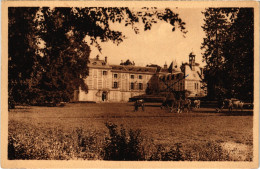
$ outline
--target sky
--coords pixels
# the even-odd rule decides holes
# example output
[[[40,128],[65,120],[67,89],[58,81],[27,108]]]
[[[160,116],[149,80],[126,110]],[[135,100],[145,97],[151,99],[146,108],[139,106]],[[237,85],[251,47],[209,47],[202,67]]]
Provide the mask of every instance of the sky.
[[[178,28],[172,33],[172,26],[168,23],[162,21],[157,23],[153,25],[151,30],[145,31],[141,30],[139,34],[135,34],[131,27],[125,27],[124,24],[116,24],[112,25],[113,29],[121,31],[126,37],[123,42],[118,45],[118,46],[112,42],[108,42],[100,43],[102,48],[102,53],[99,53],[97,49],[93,45],[91,48],[90,58],[94,58],[98,54],[102,60],[106,55],[108,58],[108,64],[120,64],[122,59],[124,61],[128,59],[135,62],[135,66],[145,66],[148,64],[157,64],[163,66],[166,62],[168,67],[172,61],[176,60],[179,65],[182,63],[188,62],[188,57],[190,52],[193,52],[196,56],[196,62],[202,65],[206,65],[202,60],[202,52],[203,52],[200,48],[204,38],[205,34],[201,27],[204,23],[203,19],[204,17],[201,12],[205,9],[183,8],[181,9],[171,9],[175,12],[178,13],[180,18],[186,23],[186,29],[188,33],[184,35]]]

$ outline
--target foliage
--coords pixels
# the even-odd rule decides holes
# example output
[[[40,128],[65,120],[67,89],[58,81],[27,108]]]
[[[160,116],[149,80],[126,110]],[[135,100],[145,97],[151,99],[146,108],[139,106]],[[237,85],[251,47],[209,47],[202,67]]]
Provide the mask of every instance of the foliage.
[[[135,33],[139,33],[139,29],[135,23],[142,22],[145,30],[150,30],[152,25],[160,21],[165,21],[172,25],[172,32],[177,26],[184,34],[186,33],[185,24],[178,15],[168,8],[164,10],[157,10],[157,8],[143,8],[138,11],[132,11],[126,7],[118,8],[109,7],[67,8],[60,7],[54,8],[45,7],[41,8],[13,7],[9,7],[8,12],[9,22],[8,27],[9,31],[8,38],[8,57],[9,61],[8,68],[8,76],[9,98],[14,100],[13,103],[25,103],[40,102],[39,97],[48,102],[54,102],[67,101],[71,99],[73,95],[73,91],[78,89],[79,87],[83,90],[87,91],[87,87],[83,80],[88,74],[88,69],[87,65],[90,52],[90,45],[95,45],[101,52],[100,42],[112,41],[118,45],[123,41],[125,37],[122,32],[111,29],[111,25],[116,22],[127,26],[131,26]]]
[[[173,148],[172,146],[168,152],[164,147],[161,146],[163,145],[158,145],[157,148],[156,152],[153,154],[152,155],[149,160],[154,161],[183,161],[185,160],[184,157],[183,153],[181,149],[181,145],[180,143],[176,143]]]
[[[167,145],[156,145],[152,138],[146,138],[142,136],[140,130],[130,130],[126,133],[126,129],[121,126],[119,130],[115,124],[111,123],[106,123],[106,125],[109,130],[109,137],[104,138],[102,133],[100,136],[96,131],[95,133],[77,127],[67,131],[62,128],[50,128],[48,127],[44,128],[29,124],[13,121],[9,121],[8,144],[8,159],[11,160],[127,160],[167,161],[239,161],[243,160],[250,161],[252,160],[252,151],[247,154],[242,154],[246,158],[239,158],[233,153],[228,151],[221,146],[221,143],[212,141],[204,142],[192,142],[192,139],[189,147],[180,143],[174,143]],[[103,138],[98,138],[99,136]]]
[[[145,159],[144,148],[141,146],[142,138],[140,134],[141,130],[129,130],[129,132],[127,136],[126,131],[121,125],[120,132],[117,131],[117,125],[116,125],[112,123],[105,123],[106,127],[109,129],[109,133],[110,137],[107,137],[104,149],[104,160],[110,160],[123,161],[121,160],[128,161],[134,161],[143,160]]]
[[[35,36],[35,25],[32,19],[36,17],[36,13],[40,8],[20,8],[8,8],[8,42],[8,94],[9,102],[13,104],[16,102],[25,102],[29,94],[30,82],[31,77],[33,73],[37,71],[37,66],[35,66],[37,58],[35,54],[37,48],[37,44]],[[11,106],[12,109],[15,106]]]
[[[12,126],[9,126],[8,141],[8,159],[13,160],[17,159],[46,160],[52,159],[53,160],[58,160],[81,159],[100,159],[100,150],[97,142],[97,138],[95,134],[91,134],[85,131],[81,128],[77,128],[72,130],[71,132],[67,133],[57,128],[49,129],[45,131],[40,130],[33,126],[11,122]],[[19,132],[22,130],[26,130],[26,133]]]
[[[120,65],[134,65],[134,61],[132,62],[128,59],[124,62],[120,63]]]
[[[206,34],[206,36],[202,44],[202,49],[204,49],[203,58],[206,63],[207,63],[205,71],[205,80],[207,84],[209,98],[222,97],[235,97],[241,99],[253,101],[253,56],[254,58],[253,50],[254,46],[253,41],[254,28],[253,19],[253,8],[209,8],[204,12],[205,20],[204,18],[205,23],[202,27]]]

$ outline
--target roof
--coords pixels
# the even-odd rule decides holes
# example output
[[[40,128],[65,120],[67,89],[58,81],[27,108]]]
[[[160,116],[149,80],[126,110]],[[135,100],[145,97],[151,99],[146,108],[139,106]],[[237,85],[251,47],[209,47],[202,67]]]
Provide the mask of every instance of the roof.
[[[110,68],[110,67],[104,60],[100,60],[96,58],[89,58],[89,61],[88,66],[94,68]]]
[[[109,65],[105,60],[101,60],[97,57],[98,58],[89,58],[89,61],[88,66],[91,68],[111,69],[111,71],[118,72],[138,73],[144,73],[153,74],[157,73],[164,74],[169,74],[169,73],[174,74],[183,73],[174,67],[170,73],[169,68],[162,68],[158,69],[157,67],[146,67],[131,65]]]
[[[156,73],[157,68],[155,67],[144,67],[129,65],[109,65],[112,67],[112,71],[122,72],[126,72],[141,73]]]

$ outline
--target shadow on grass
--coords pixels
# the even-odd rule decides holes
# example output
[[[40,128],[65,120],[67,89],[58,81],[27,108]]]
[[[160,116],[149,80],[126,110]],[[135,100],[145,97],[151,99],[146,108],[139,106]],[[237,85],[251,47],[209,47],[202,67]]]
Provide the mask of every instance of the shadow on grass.
[[[31,107],[18,106],[15,107],[15,108],[12,109],[31,109]]]
[[[245,111],[239,112],[241,111],[236,111],[234,112],[224,112],[223,111],[222,116],[253,116],[253,111]]]
[[[213,109],[211,110],[200,111],[196,110],[198,111],[193,111],[193,113],[204,113],[215,114],[219,114],[221,116],[253,116],[253,111],[251,110],[242,111],[238,110],[240,111],[235,111],[229,112],[228,110],[224,110],[221,112],[217,112],[217,111]]]

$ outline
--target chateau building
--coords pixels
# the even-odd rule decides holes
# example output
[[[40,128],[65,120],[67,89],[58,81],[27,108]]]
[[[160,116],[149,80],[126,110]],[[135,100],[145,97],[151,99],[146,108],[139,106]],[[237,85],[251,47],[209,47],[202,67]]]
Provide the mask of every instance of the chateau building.
[[[183,74],[181,71],[171,70],[164,64],[164,68],[158,69],[158,67],[143,67],[132,65],[112,65],[108,64],[107,57],[105,57],[105,60],[101,60],[98,56],[95,58],[91,58],[88,65],[89,69],[89,76],[85,80],[85,82],[88,86],[88,93],[80,89],[74,93],[74,101],[84,101],[107,102],[125,102],[129,101],[129,98],[140,95],[145,94],[147,90],[155,87],[158,87],[160,91],[167,90],[171,84],[175,90],[183,90],[183,82],[177,80],[182,78]],[[173,83],[166,83],[170,81]],[[166,79],[163,81],[161,80]]]
[[[89,76],[84,80],[88,87],[88,93],[80,89],[74,93],[74,101],[84,101],[107,102],[127,102],[132,97],[142,95],[156,90],[161,93],[166,92],[166,93],[172,90],[177,91],[182,91],[187,90],[191,91],[191,97],[197,96],[201,96],[202,89],[201,91],[200,87],[202,86],[201,82],[202,74],[202,70],[196,62],[195,64],[195,56],[190,57],[190,64],[186,63],[179,67],[176,62],[172,62],[169,68],[166,63],[163,68],[156,66],[143,67],[139,66],[131,65],[110,65],[108,61],[106,56],[104,60],[101,60],[98,55],[96,58],[90,58],[88,63],[89,71]],[[185,74],[188,77],[184,78]]]

